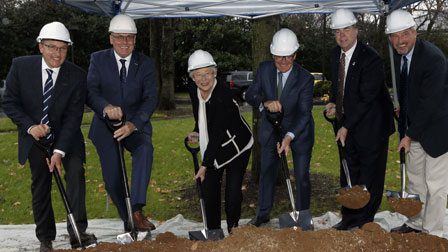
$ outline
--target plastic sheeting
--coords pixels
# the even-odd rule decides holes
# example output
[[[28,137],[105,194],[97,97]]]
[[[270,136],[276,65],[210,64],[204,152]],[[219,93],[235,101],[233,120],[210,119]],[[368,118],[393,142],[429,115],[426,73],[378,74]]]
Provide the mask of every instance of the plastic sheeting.
[[[35,235],[35,224],[29,224],[27,225],[0,225],[0,251],[10,252],[17,251],[37,251],[40,244]],[[197,230],[201,230],[204,226],[200,223],[185,219],[182,215],[178,215],[164,222],[152,221],[157,227],[152,233],[153,240],[159,234],[167,232],[171,232],[180,237],[188,238],[188,231]],[[87,231],[95,234],[99,242],[116,242],[116,236],[124,232],[122,220],[116,219],[96,219],[94,220],[89,220],[89,226]],[[385,230],[390,231],[391,228],[402,225],[407,218],[401,214],[385,211],[378,213],[375,217],[375,222],[379,224]],[[338,214],[332,212],[328,212],[322,216],[313,218],[316,230],[329,228],[340,221]],[[58,223],[56,240],[52,243],[55,249],[69,249],[70,247],[68,234],[66,228],[66,223]],[[444,237],[448,239],[448,212],[447,210],[444,221],[445,231]],[[272,219],[267,226],[275,228],[278,228],[278,219]],[[226,236],[228,235],[225,221],[222,221],[222,227]],[[244,226],[250,219],[242,219],[239,223]]]

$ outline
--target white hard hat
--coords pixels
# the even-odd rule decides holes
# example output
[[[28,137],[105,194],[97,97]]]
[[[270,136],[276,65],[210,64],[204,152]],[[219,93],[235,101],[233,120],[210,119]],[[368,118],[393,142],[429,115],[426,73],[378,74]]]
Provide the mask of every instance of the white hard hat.
[[[110,22],[109,31],[109,32],[118,33],[122,33],[137,34],[137,29],[134,21],[130,16],[123,14],[119,14],[115,16],[114,16]]]
[[[287,56],[291,55],[296,52],[299,47],[299,43],[298,42],[297,37],[294,32],[289,29],[285,28],[283,28],[275,33],[273,37],[272,41],[270,45],[270,51],[272,55],[281,56]]]
[[[385,34],[389,34],[401,31],[416,26],[414,19],[410,13],[406,11],[402,10],[395,10],[387,16]]]
[[[348,27],[353,25],[357,23],[357,20],[352,11],[351,11],[347,9],[337,9],[331,16],[331,21],[330,28],[333,29],[340,29]]]
[[[39,35],[36,39],[36,40],[39,44],[42,40],[47,39],[57,40],[61,41],[66,42],[70,45],[74,43],[71,41],[69,32],[65,26],[60,22],[53,22],[45,25],[41,28]]]
[[[188,60],[188,72],[190,72],[196,69],[212,66],[217,66],[217,65],[212,56],[209,52],[201,50],[197,50],[191,54]]]

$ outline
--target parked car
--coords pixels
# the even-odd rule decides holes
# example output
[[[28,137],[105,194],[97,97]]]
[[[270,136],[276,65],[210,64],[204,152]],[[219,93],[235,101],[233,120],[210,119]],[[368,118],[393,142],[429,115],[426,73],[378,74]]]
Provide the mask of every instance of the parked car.
[[[317,72],[312,72],[311,74],[313,75],[314,79],[314,84],[316,84],[321,81],[325,81],[327,80],[323,73]]]
[[[252,84],[253,80],[253,72],[251,71],[233,71],[231,72],[226,72],[225,75],[225,81],[227,86],[233,91],[235,98],[239,101],[244,101],[244,95],[248,87]]]

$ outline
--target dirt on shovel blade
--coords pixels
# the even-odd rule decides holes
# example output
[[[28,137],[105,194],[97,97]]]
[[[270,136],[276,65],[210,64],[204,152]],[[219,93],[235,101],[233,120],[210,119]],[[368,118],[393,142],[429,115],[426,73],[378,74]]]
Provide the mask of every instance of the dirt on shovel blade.
[[[200,251],[213,251],[217,252],[238,251],[252,252],[265,251],[280,251],[284,252],[309,251],[313,252],[330,251],[358,252],[359,251],[448,251],[448,240],[422,233],[415,233],[403,234],[389,233],[384,230],[376,223],[367,223],[360,229],[352,231],[340,231],[333,229],[329,229],[314,231],[301,231],[300,227],[296,230],[292,228],[283,229],[259,228],[246,226],[233,229],[233,234],[220,241],[191,241],[184,238],[180,238],[169,232],[160,234],[152,241],[141,241],[132,243],[128,245],[124,245],[108,243],[100,243],[97,247],[86,249],[85,252],[96,251],[119,251],[123,252],[148,251],[167,251],[171,252]]]
[[[422,206],[423,203],[415,199],[409,198],[388,198],[388,201],[391,207],[394,211],[404,215],[409,218],[413,217],[417,215],[421,212]]]
[[[358,185],[357,185],[350,188],[341,188],[338,190],[338,194],[336,196],[336,200],[342,205],[347,208],[354,209],[359,209],[363,207],[369,202],[370,198],[370,193],[367,191],[363,189],[364,188]]]

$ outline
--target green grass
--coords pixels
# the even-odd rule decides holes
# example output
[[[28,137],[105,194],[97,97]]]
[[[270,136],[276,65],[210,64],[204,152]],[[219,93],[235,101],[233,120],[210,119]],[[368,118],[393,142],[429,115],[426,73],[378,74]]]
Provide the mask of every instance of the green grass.
[[[193,117],[165,120],[157,120],[167,118],[163,113],[155,115],[153,122],[154,161],[150,186],[148,190],[148,204],[144,211],[153,219],[164,220],[171,218],[179,213],[185,214],[192,210],[181,208],[184,204],[183,191],[194,186],[191,154],[184,149],[183,138],[193,129]],[[0,224],[33,223],[30,186],[31,181],[28,164],[22,167],[17,162],[17,136],[14,125],[6,118],[1,118],[0,124]],[[118,218],[115,207],[111,204],[106,211],[106,197],[98,157],[95,149],[87,135],[92,113],[90,112],[84,115],[82,130],[86,139],[86,152],[87,156],[86,173],[86,205],[89,219],[98,218]],[[317,105],[314,110],[314,116],[316,124],[316,137],[311,166],[311,172],[338,178],[339,174],[337,150],[334,141],[334,136],[330,124],[323,119],[322,114],[323,107]],[[394,135],[390,140],[391,151],[389,156],[386,183],[385,188],[397,190],[399,186],[399,168],[397,163],[398,157],[396,151],[396,136]],[[67,218],[56,187],[53,186],[52,194],[53,204],[57,221],[63,221]],[[129,172],[131,170],[130,155],[126,153],[126,164]],[[312,199],[312,212],[322,212],[314,208],[320,206]],[[251,121],[251,113],[245,113],[246,120]],[[387,209],[387,203],[383,202],[382,209]],[[326,185],[313,184],[314,187],[321,187]]]

